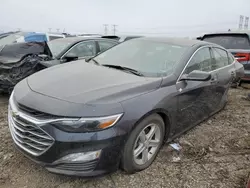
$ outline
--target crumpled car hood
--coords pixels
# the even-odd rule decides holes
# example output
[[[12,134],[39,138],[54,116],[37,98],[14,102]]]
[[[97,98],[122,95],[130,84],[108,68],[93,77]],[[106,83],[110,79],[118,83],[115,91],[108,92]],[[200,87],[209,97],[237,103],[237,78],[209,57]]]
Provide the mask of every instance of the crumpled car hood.
[[[17,43],[6,45],[1,49],[0,54],[0,63],[2,64],[6,64],[10,63],[13,64],[17,63],[22,60],[22,59],[28,55],[32,54],[36,54],[37,55],[41,54],[45,55],[49,57],[52,57],[52,54],[46,42],[23,42],[21,43]]]
[[[93,104],[96,103],[110,103],[119,102],[154,90],[160,86],[162,78],[149,78],[137,76],[123,71],[96,65],[91,63],[87,63],[83,60],[73,62],[56,66],[41,71],[27,78],[27,82],[31,90],[38,93],[65,101],[84,104],[89,103]]]

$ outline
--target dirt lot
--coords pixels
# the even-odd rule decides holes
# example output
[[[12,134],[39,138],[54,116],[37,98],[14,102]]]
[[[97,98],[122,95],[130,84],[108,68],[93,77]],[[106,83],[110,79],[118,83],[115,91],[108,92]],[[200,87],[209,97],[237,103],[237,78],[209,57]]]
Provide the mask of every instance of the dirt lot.
[[[177,140],[182,147],[181,151],[178,153],[166,144],[162,149],[156,160],[150,168],[142,172],[132,175],[127,175],[119,171],[117,173],[98,179],[90,180],[86,180],[79,178],[72,178],[51,174],[44,169],[27,159],[14,149],[7,125],[7,97],[0,97],[0,188],[72,188],[102,188],[100,187],[111,188],[128,187],[145,188],[149,187],[156,188],[160,187],[203,188],[207,187],[216,188],[229,188],[233,187],[244,188],[247,179],[250,172],[250,102],[242,100],[241,96],[245,95],[250,90],[240,88],[238,89],[232,89],[229,94],[229,102],[225,109]]]

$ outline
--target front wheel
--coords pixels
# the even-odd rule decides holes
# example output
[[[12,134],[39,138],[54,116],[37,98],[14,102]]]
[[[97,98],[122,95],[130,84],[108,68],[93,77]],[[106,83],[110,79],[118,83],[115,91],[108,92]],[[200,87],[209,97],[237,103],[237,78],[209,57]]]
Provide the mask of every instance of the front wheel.
[[[152,163],[156,157],[159,151],[164,139],[165,130],[165,126],[164,122],[158,114],[154,114],[147,117],[139,123],[136,127],[131,133],[126,143],[123,151],[121,164],[123,169],[128,173],[134,173],[145,169],[149,167]]]

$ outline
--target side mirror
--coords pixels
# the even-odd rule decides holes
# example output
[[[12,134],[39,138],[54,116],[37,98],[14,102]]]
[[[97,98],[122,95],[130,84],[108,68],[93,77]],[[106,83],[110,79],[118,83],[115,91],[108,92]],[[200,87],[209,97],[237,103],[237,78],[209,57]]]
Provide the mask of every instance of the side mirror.
[[[68,62],[78,60],[78,57],[74,55],[68,54],[64,56],[63,59],[64,62]]]
[[[182,80],[197,81],[207,81],[211,79],[211,74],[207,72],[196,70],[193,71],[188,74],[183,74],[181,78],[179,79]]]

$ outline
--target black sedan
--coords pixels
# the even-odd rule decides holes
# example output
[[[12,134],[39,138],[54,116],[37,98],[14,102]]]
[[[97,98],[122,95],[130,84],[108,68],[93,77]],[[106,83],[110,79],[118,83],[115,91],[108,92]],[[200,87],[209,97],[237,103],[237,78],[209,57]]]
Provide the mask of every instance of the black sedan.
[[[164,141],[169,141],[181,134],[222,109],[227,101],[228,90],[233,77],[231,73],[234,72],[239,63],[233,59],[223,47],[205,42],[193,40],[166,38],[149,38],[145,37],[127,41],[108,50],[91,59],[86,63],[81,60],[58,66],[36,73],[17,84],[10,97],[8,118],[10,131],[15,145],[21,152],[34,161],[43,165],[51,172],[62,174],[88,177],[101,175],[115,171],[120,167],[129,173],[140,171],[150,166],[156,157]],[[219,52],[220,56],[214,56],[214,51]]]

